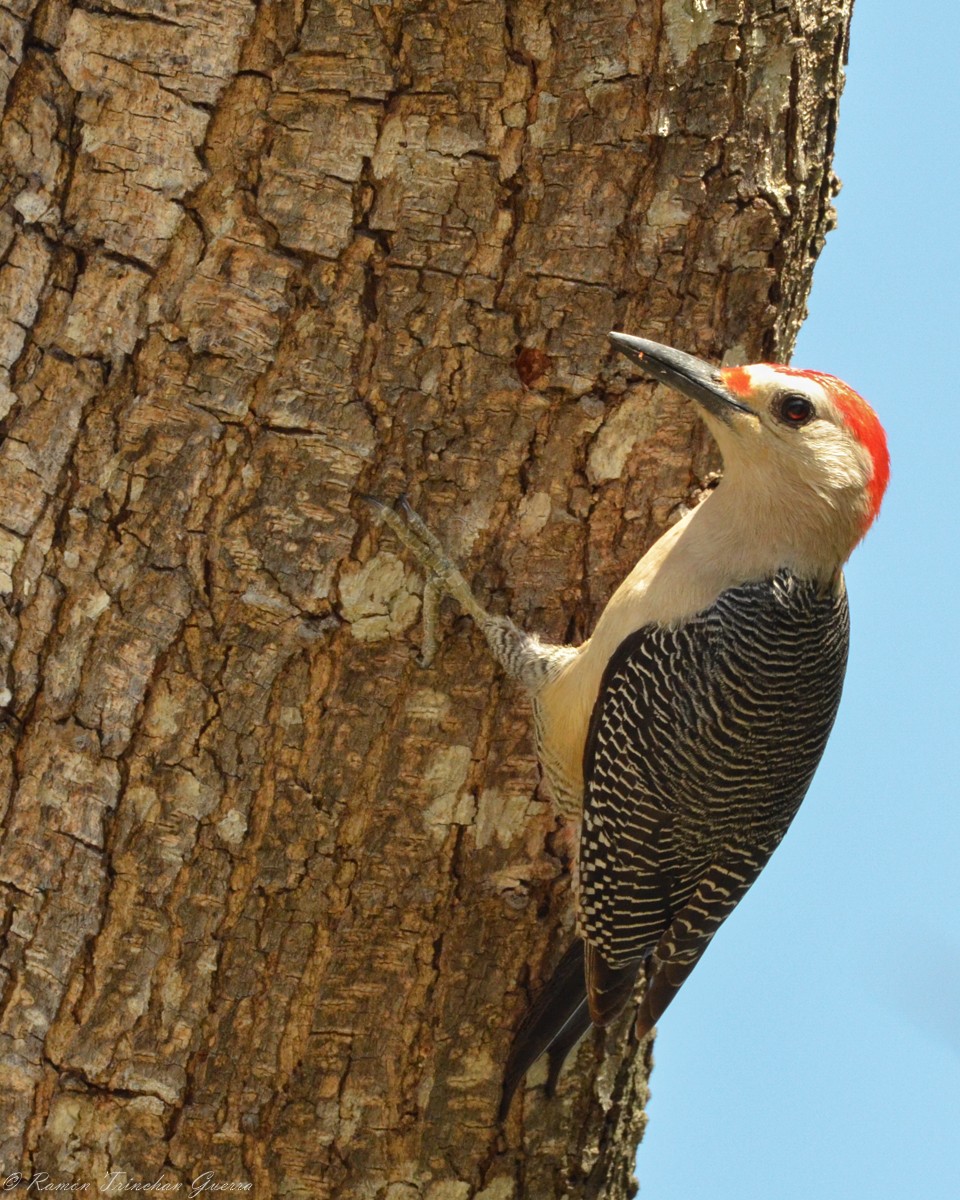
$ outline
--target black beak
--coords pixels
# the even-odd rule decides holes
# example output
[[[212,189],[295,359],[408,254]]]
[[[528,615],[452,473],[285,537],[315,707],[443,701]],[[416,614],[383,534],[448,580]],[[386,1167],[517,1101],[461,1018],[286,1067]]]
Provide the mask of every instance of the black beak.
[[[647,374],[694,400],[709,413],[726,420],[735,412],[753,413],[750,408],[735,398],[723,384],[719,369],[691,355],[652,341],[617,332],[611,332],[608,336],[615,348]]]

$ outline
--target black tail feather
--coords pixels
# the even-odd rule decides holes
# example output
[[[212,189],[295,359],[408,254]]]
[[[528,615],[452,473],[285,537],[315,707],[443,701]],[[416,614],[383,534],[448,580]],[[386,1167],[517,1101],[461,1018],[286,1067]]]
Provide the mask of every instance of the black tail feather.
[[[607,964],[595,947],[588,944],[584,948],[584,972],[591,1018],[594,1024],[604,1028],[617,1018],[633,995],[641,962],[636,960],[621,967],[613,967]]]
[[[592,1026],[586,998],[584,998],[565,1027],[559,1033],[548,1049],[548,1074],[545,1091],[548,1098],[552,1098],[555,1094],[560,1073],[568,1056]]]
[[[515,1035],[505,1069],[503,1094],[499,1115],[504,1119],[519,1083],[530,1068],[544,1052],[549,1052],[548,1092],[552,1093],[566,1057],[591,1025],[586,996],[583,942],[577,938],[561,959],[549,982],[537,997]]]

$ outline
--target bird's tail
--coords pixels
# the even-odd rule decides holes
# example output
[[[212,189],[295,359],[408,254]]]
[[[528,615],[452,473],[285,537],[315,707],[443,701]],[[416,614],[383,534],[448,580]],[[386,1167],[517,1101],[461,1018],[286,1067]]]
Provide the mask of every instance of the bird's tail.
[[[529,1069],[543,1053],[548,1053],[547,1096],[552,1095],[565,1060],[592,1024],[588,1002],[585,969],[586,946],[579,937],[573,942],[559,962],[548,983],[537,997],[517,1031],[506,1063],[500,1119],[504,1119],[519,1083]],[[631,995],[639,966],[638,962],[618,971],[608,968],[603,981],[604,1002],[599,1024],[606,1024],[617,1015]]]
[[[615,1020],[633,995],[641,962],[637,960],[620,967],[609,966],[594,945],[584,944],[584,976],[591,1022],[600,1027],[605,1027]]]
[[[578,938],[571,945],[561,959],[549,981],[529,1009],[515,1035],[506,1064],[500,1114],[501,1120],[505,1117],[515,1092],[524,1075],[543,1053],[550,1051],[550,1066],[548,1078],[548,1092],[552,1091],[566,1056],[590,1027],[584,972],[584,951],[582,941]]]

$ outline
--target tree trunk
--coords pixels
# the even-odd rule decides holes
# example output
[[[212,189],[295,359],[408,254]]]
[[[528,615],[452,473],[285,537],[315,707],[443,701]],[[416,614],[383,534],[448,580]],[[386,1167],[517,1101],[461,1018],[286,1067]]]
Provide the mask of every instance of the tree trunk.
[[[650,1063],[622,1021],[603,1038],[586,1038],[551,1102],[534,1070],[502,1127],[495,1119],[510,1034],[571,935],[570,841],[538,779],[525,697],[496,670],[471,622],[445,605],[434,665],[416,664],[421,576],[359,496],[406,494],[460,559],[483,602],[554,641],[583,638],[615,585],[656,535],[701,492],[716,461],[691,406],[665,391],[629,385],[604,336],[617,327],[732,362],[788,356],[832,209],[831,153],[851,0],[594,0],[101,0],[6,0],[0,10],[4,104],[0,290],[0,570],[2,893],[2,1171],[105,1189],[206,1179],[257,1195],[442,1200],[629,1196]]]

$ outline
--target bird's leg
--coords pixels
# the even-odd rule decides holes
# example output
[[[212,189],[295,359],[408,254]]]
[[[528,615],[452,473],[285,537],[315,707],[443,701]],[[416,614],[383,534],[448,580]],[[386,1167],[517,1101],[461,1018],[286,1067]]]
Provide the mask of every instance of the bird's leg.
[[[433,576],[428,575],[424,582],[421,615],[422,634],[420,664],[424,668],[429,667],[436,653],[437,647],[437,631],[439,620],[439,606],[443,594],[440,586]]]
[[[403,497],[394,508],[375,497],[366,496],[382,520],[428,572],[423,601],[423,646],[421,665],[428,666],[436,651],[437,610],[440,596],[449,594],[472,616],[483,633],[494,656],[508,673],[522,682],[532,693],[536,693],[549,676],[575,652],[572,648],[541,643],[538,638],[523,632],[510,618],[490,614],[477,600],[462,573],[450,558],[439,540]]]
[[[393,532],[398,539],[418,560],[427,572],[428,581],[438,593],[452,595],[480,626],[490,616],[475,598],[465,578],[447,554],[439,540],[403,496],[394,508],[373,496],[364,496],[366,500],[375,508],[379,517]]]

